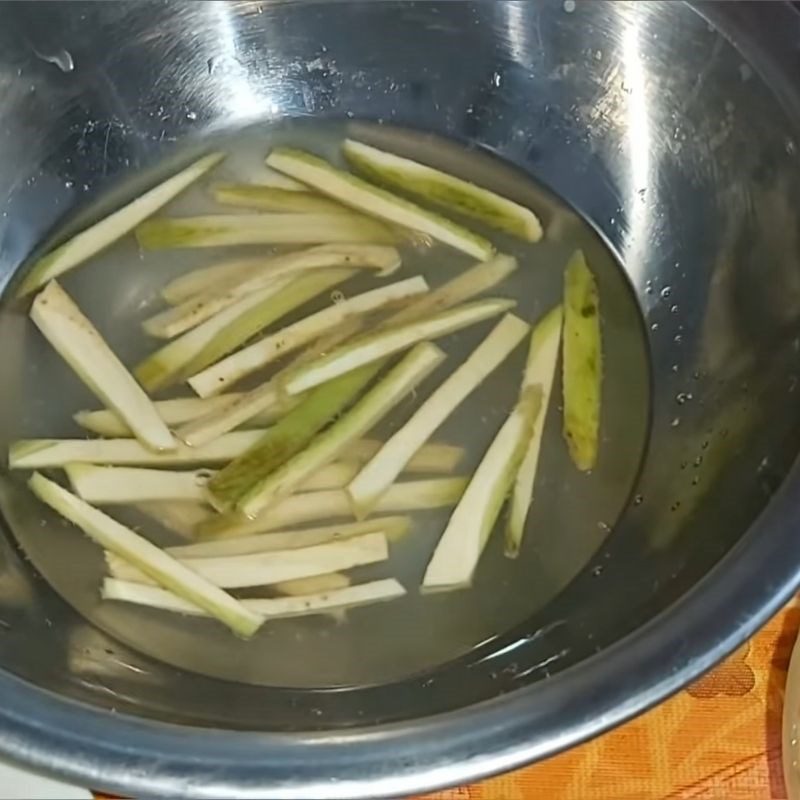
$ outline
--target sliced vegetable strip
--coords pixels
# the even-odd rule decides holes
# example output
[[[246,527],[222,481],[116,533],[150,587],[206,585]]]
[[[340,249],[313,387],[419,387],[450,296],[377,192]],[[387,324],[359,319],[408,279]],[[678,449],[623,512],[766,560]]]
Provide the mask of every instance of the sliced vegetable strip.
[[[398,235],[386,225],[368,217],[350,213],[324,213],[306,214],[272,213],[273,214],[212,215],[178,218],[152,219],[136,227],[136,238],[141,247],[148,250],[163,249],[278,244],[349,243],[361,242],[377,244],[391,244],[398,241]]]
[[[350,317],[375,311],[388,304],[423,294],[429,290],[424,278],[417,276],[362,293],[310,315],[274,334],[266,337],[220,361],[188,380],[192,388],[203,398],[218,393],[249,374],[268,365],[277,359],[315,340],[320,336],[340,326]]]
[[[253,286],[251,291],[242,291],[234,290],[220,293],[214,292],[188,300],[184,303],[157,313],[142,323],[143,330],[152,337],[164,339],[171,339],[194,328],[223,310],[232,306],[241,298],[251,296],[252,292],[259,291],[263,301],[276,296],[293,282],[294,276],[286,276],[259,282],[259,286]],[[242,287],[252,282],[244,281]]]
[[[244,607],[240,602],[182,563],[120,523],[98,510],[38,473],[34,473],[28,484],[35,495],[43,502],[81,529],[98,544],[138,570],[149,579],[192,604],[201,608],[224,623],[241,636],[251,637],[264,621],[263,616]]]
[[[526,456],[518,472],[511,497],[509,515],[506,531],[506,555],[514,558],[518,554],[525,529],[525,524],[532,500],[545,422],[557,366],[563,315],[562,307],[558,306],[545,315],[535,327],[531,337],[529,354],[522,389],[538,385],[542,392],[542,410],[535,421]]]
[[[207,502],[206,484],[215,472],[208,470],[182,471],[170,471],[154,469],[104,466],[76,463],[65,465],[65,471],[75,493],[87,502],[98,505],[119,504],[133,504],[164,501],[184,501],[200,503]],[[359,471],[360,462],[350,461],[339,461],[327,465],[310,475],[300,488],[304,491],[313,491],[345,487]]]
[[[9,447],[9,469],[34,469],[60,467],[72,462],[80,463],[167,468],[177,466],[209,466],[228,462],[240,456],[265,436],[263,428],[229,433],[202,448],[193,448],[179,444],[175,450],[156,453],[144,447],[134,439],[87,440],[83,439],[44,439],[18,440]],[[407,469],[414,472],[447,474],[453,471],[463,456],[463,449],[453,445],[431,444],[421,449],[409,463]],[[348,451],[348,458],[363,461],[373,456],[382,444],[374,439],[365,439],[352,444]]]
[[[335,589],[311,595],[276,598],[250,599],[240,601],[245,608],[268,619],[272,619],[321,613],[395,599],[405,595],[405,589],[394,578]],[[102,597],[106,600],[116,600],[191,615],[203,615],[202,610],[171,592],[157,587],[108,578],[103,582]]]
[[[301,365],[281,378],[280,386],[287,395],[295,395],[361,366],[409,348],[414,344],[424,340],[442,337],[505,312],[515,305],[514,301],[499,299],[488,299],[467,304],[435,315],[427,319],[394,327],[364,336],[327,354],[308,364]]]
[[[371,520],[353,523],[343,523],[318,527],[281,531],[274,531],[260,535],[201,542],[167,548],[167,552],[177,558],[203,558],[252,554],[307,547],[376,532],[383,533],[389,541],[394,541],[407,533],[410,527],[410,518],[401,516],[375,518]]]
[[[98,440],[42,439],[22,440],[12,443],[9,449],[9,468],[14,469],[36,469],[62,466],[71,462],[117,465],[170,467],[184,465],[210,465],[224,463],[238,456],[260,439],[266,431],[257,429],[250,431],[237,431],[220,438],[203,448],[193,448],[180,444],[172,451],[155,452],[143,446],[136,439],[118,439]]]
[[[583,471],[591,470],[597,460],[603,364],[602,359],[599,301],[597,285],[581,251],[576,251],[567,266],[565,276],[563,355],[564,434],[571,457],[577,468]]]
[[[369,513],[381,496],[390,486],[416,451],[424,444],[462,402],[510,355],[529,330],[528,324],[510,314],[505,316],[463,364],[446,380],[435,391],[413,415],[386,443],[376,455],[361,471],[348,487],[356,517],[362,517]]]
[[[204,538],[217,538],[255,535],[282,528],[332,518],[352,517],[352,511],[348,496],[342,489],[318,492],[311,492],[289,497],[267,512],[252,520],[237,514],[218,515],[200,524],[196,529],[196,534]],[[385,493],[373,511],[377,513],[403,513],[441,508],[454,505],[459,499],[467,484],[467,479],[462,477],[419,480],[396,483]]]
[[[237,508],[246,515],[253,517],[293,493],[307,477],[337,457],[351,443],[368,431],[434,370],[445,359],[445,354],[435,345],[424,343],[417,346],[374,387],[326,431],[317,437],[303,450],[291,458],[262,480],[252,485],[237,503]]]
[[[367,534],[309,547],[236,556],[178,559],[179,562],[219,588],[239,588],[268,585],[284,581],[315,576],[388,560],[388,547],[386,537],[381,533]],[[106,558],[110,575],[116,578],[146,583],[154,582],[147,573],[112,553],[108,553]],[[173,560],[171,556],[164,554],[166,558]]]
[[[155,391],[203,369],[247,341],[252,336],[316,296],[353,276],[354,271],[346,269],[318,271],[296,279],[275,297],[269,286],[242,298],[232,305],[171,342],[152,354],[135,368],[134,373],[148,391]]]
[[[220,162],[225,155],[221,153],[212,153],[203,157],[134,200],[78,234],[43,257],[33,264],[18,292],[18,296],[26,295],[61,274],[74,268],[106,248],[125,235]]]
[[[469,216],[497,229],[505,231],[530,242],[538,242],[542,236],[542,226],[534,212],[489,190],[436,169],[347,138],[343,145],[343,153],[349,164],[373,180],[384,183],[456,212]]]
[[[238,183],[218,183],[211,187],[210,192],[215,201],[223,205],[256,209],[264,211],[302,213],[349,213],[349,209],[337,202],[311,192],[254,184]]]
[[[541,409],[541,388],[533,387],[524,391],[519,402],[492,442],[453,513],[429,563],[422,584],[426,590],[439,590],[465,586],[469,584],[526,452],[535,420]]]
[[[194,397],[155,401],[154,405],[161,419],[169,426],[185,423],[221,409],[243,396],[243,393],[230,393],[219,397],[200,398]],[[131,436],[131,430],[114,411],[104,410],[80,411],[73,415],[75,422],[85,429],[101,436],[123,438]],[[252,427],[262,427],[272,422],[299,402],[299,398],[284,402],[278,402],[276,397],[276,402],[248,420]]]
[[[174,449],[176,444],[169,430],[148,397],[92,324],[55,281],[51,281],[36,297],[31,308],[30,317],[49,342],[90,390],[107,406],[119,415],[142,444],[155,451]]]
[[[240,457],[230,463],[209,482],[208,489],[213,503],[221,509],[232,508],[253,485],[261,481],[280,465],[300,451],[332,420],[347,408],[372,380],[381,368],[381,363],[354,371],[319,387],[309,393],[299,405],[265,433],[264,437]]]
[[[164,338],[170,338],[194,327],[238,300],[269,285],[275,294],[287,285],[292,278],[309,271],[330,268],[360,268],[377,270],[384,274],[395,270],[402,263],[396,248],[382,246],[354,245],[333,246],[325,246],[263,259],[247,272],[238,272],[228,281],[220,280],[204,291],[191,297],[182,303],[159,313],[144,322],[143,327],[148,334]]]
[[[440,241],[477,258],[486,259],[492,255],[493,247],[488,240],[449,220],[335,167],[319,157],[303,151],[284,147],[274,149],[266,160],[268,165],[351,207],[393,223],[427,234]]]

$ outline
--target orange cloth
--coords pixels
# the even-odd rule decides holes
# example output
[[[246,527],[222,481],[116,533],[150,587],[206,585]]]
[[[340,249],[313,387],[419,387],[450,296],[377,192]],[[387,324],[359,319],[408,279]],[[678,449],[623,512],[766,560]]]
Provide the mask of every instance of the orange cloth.
[[[639,718],[587,744],[542,763],[471,786],[428,795],[424,800],[639,800],[787,800],[781,769],[781,713],[786,674],[792,649],[800,627],[800,604],[795,601],[766,625],[756,637],[721,666],[687,690]]]
[[[769,622],[753,640],[708,676],[649,713],[602,737],[548,761],[476,785],[443,791],[415,800],[787,800],[781,772],[781,720],[784,685],[791,652],[800,627],[800,604],[796,600]]]

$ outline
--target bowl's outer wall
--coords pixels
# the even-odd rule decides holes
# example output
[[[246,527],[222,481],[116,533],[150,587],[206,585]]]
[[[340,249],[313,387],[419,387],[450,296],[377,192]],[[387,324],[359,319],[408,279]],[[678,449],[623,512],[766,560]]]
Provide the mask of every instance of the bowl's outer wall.
[[[3,4],[0,8],[0,272],[4,282],[69,212],[77,228],[94,195],[112,191],[122,175],[162,162],[187,143],[280,115],[381,119],[478,144],[525,170],[586,215],[619,255],[642,305],[651,351],[654,405],[648,454],[629,509],[591,565],[549,608],[507,638],[519,646],[474,653],[436,673],[389,687],[317,694],[223,686],[144,659],[82,623],[5,542],[0,577],[0,748],[17,759],[89,784],[142,796],[291,798],[399,795],[469,780],[551,754],[605,729],[668,695],[733,649],[788,597],[798,582],[796,476],[790,473],[800,436],[796,386],[800,377],[797,95],[789,77],[797,72],[798,17],[790,5],[733,3],[692,8],[680,3],[562,2],[307,2]],[[227,710],[247,707],[249,720],[268,717],[282,733],[235,732]]]

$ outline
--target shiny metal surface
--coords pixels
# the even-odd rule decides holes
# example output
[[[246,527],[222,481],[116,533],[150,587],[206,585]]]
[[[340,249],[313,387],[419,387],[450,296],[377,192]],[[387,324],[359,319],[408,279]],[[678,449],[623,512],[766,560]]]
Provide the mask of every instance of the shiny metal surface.
[[[479,777],[551,754],[614,725],[672,693],[734,648],[786,599],[800,581],[798,471],[793,465],[800,440],[800,277],[798,133],[800,94],[795,86],[800,20],[790,5],[564,2],[305,2],[0,4],[0,271],[5,282],[65,215],[76,228],[130,171],[144,170],[216,134],[283,116],[384,120],[479,145],[526,171],[585,215],[618,253],[637,295],[648,329],[654,402],[648,455],[629,506],[594,559],[554,601],[508,635],[432,672],[386,685],[318,693],[242,686],[186,674],[133,652],[81,621],[5,540],[0,561],[0,748],[19,760],[93,785],[140,796],[322,798],[397,796]],[[570,239],[569,218],[548,220],[550,235]],[[15,504],[14,488],[6,487],[6,506]]]

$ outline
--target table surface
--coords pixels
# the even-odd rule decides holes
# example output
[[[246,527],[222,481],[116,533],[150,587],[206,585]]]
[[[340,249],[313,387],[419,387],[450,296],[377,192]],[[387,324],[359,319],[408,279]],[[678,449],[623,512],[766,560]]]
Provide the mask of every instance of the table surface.
[[[436,793],[419,800],[637,800],[788,800],[781,774],[781,716],[787,667],[800,625],[800,603],[796,600],[766,625],[754,639],[709,675],[651,712],[594,741],[537,765],[475,785]],[[0,798],[36,798],[47,800],[90,795],[0,765]]]

